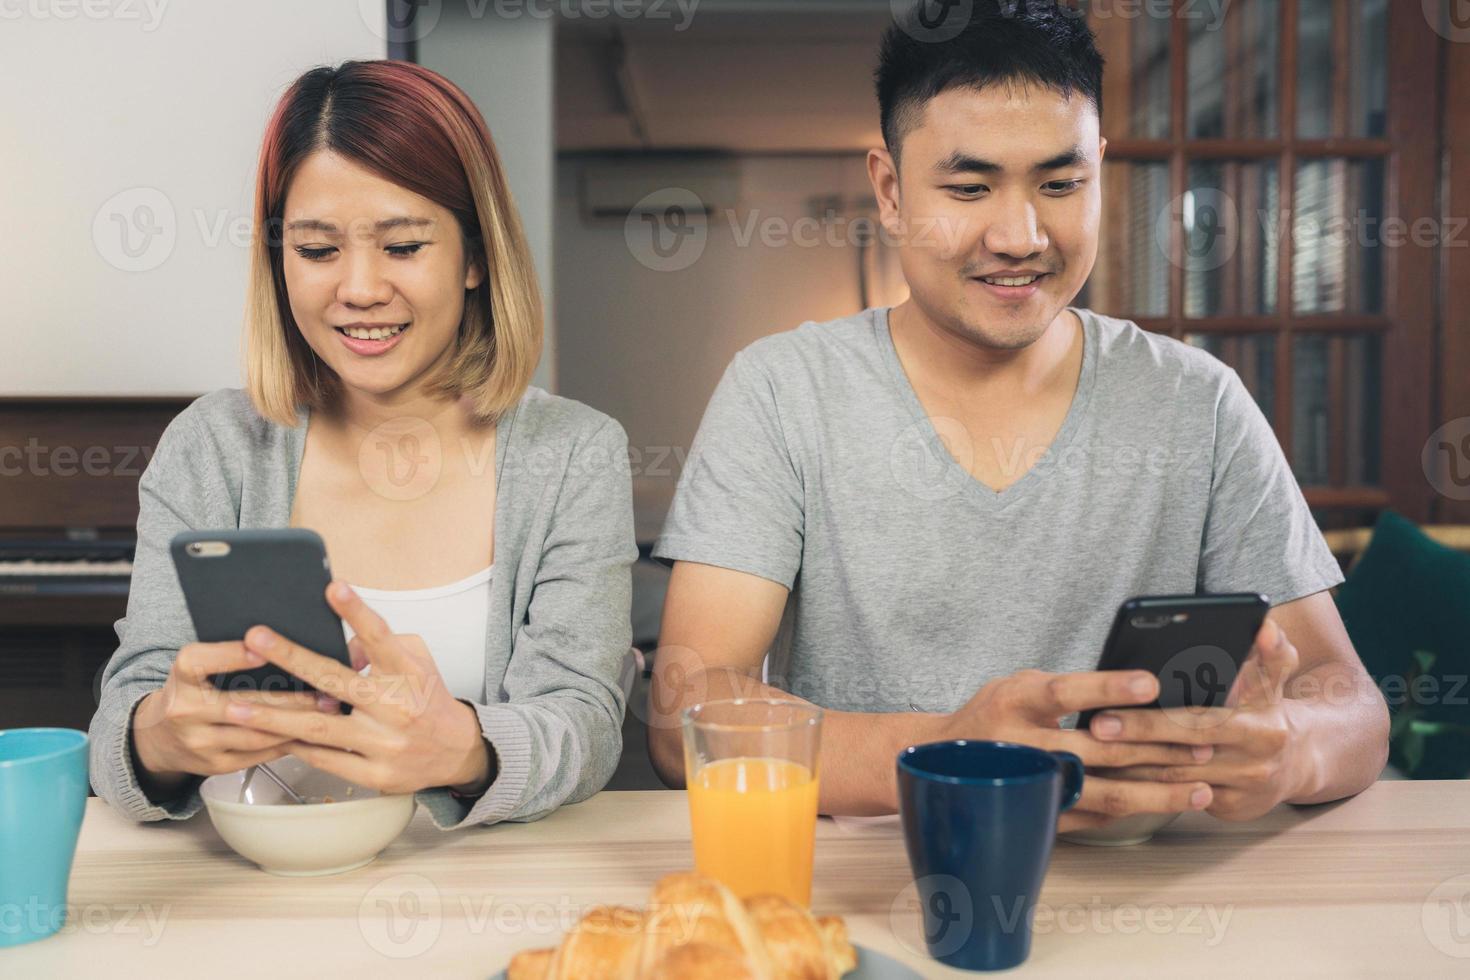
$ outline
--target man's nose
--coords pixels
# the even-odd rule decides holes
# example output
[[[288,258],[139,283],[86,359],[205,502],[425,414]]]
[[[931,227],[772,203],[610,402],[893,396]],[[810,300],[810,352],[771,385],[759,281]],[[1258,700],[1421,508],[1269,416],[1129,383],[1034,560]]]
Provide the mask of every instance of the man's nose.
[[[1031,201],[1018,196],[1012,199],[997,201],[998,209],[984,235],[984,243],[987,250],[996,255],[1019,259],[1027,258],[1044,252],[1048,245],[1047,237],[1041,227],[1035,206]]]

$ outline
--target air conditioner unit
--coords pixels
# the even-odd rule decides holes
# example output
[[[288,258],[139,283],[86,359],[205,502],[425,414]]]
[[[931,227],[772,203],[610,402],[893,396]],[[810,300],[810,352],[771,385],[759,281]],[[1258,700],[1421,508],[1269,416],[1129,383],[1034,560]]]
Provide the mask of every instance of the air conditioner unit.
[[[664,213],[672,207],[682,208],[686,213],[711,216],[736,207],[740,196],[740,164],[735,158],[657,155],[647,157],[585,162],[581,174],[581,209],[585,220],[614,219],[621,221],[636,213]]]

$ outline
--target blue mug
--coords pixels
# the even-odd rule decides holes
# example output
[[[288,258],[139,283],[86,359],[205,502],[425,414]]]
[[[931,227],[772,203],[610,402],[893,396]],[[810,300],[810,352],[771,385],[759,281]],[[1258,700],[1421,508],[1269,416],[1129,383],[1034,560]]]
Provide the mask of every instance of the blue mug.
[[[921,906],[925,942],[931,957],[949,966],[969,970],[999,970],[1019,965],[1029,956],[1032,915],[1049,862],[1058,816],[1077,802],[1083,785],[1083,764],[1076,755],[1005,742],[959,740],[910,746],[898,755],[898,795],[905,840]]]
[[[59,930],[66,919],[68,883],[89,789],[88,774],[88,735],[82,731],[59,728],[0,729],[0,949],[48,937]]]

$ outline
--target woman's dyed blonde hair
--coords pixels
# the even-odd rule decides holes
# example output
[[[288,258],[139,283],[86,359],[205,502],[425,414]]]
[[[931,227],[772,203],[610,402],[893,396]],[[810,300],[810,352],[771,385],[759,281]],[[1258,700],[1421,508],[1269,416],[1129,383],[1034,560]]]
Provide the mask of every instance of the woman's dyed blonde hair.
[[[466,257],[485,270],[481,283],[468,293],[454,351],[439,375],[430,381],[430,391],[450,397],[469,396],[476,420],[495,421],[523,395],[539,360],[543,338],[543,310],[535,269],[495,146],[480,113],[465,93],[439,74],[409,62],[357,61],[313,69],[296,80],[278,104],[267,127],[261,151],[255,201],[255,223],[243,343],[249,395],[260,415],[283,426],[296,426],[300,406],[318,409],[330,405],[340,392],[340,381],[303,339],[291,313],[283,270],[283,209],[290,182],[302,162],[313,152],[326,149],[448,209],[455,217],[464,239]]]

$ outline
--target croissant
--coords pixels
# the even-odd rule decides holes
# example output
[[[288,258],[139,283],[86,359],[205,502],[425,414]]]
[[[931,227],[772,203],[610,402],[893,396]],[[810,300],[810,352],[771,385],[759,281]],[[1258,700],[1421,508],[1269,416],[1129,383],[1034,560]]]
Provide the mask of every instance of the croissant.
[[[720,882],[692,871],[666,875],[655,884],[647,911],[617,906],[598,906],[589,910],[556,948],[522,951],[511,960],[506,980],[836,980],[857,967],[856,951],[848,939],[845,924],[840,917],[815,918],[803,907],[778,895],[761,895],[742,901]]]

